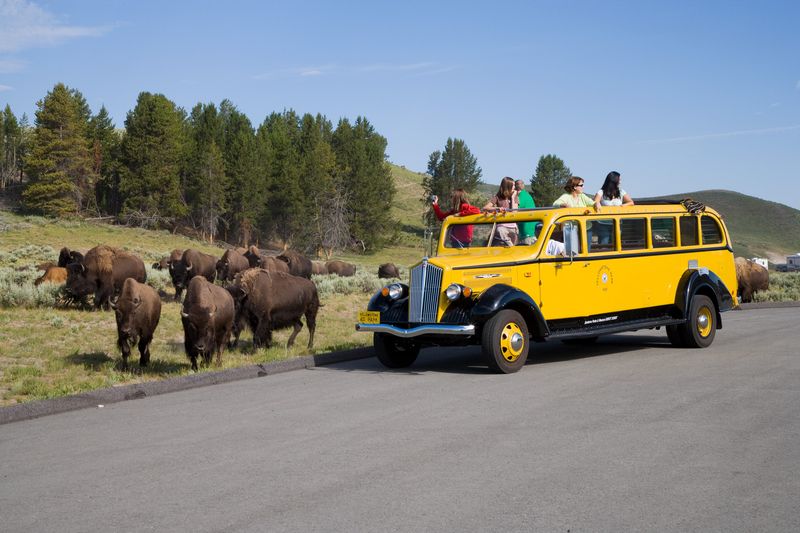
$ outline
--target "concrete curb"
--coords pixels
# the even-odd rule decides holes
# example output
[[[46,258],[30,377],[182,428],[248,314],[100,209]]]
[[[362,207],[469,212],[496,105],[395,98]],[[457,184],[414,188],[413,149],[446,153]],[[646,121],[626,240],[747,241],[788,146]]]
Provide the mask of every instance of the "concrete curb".
[[[302,357],[270,363],[252,365],[213,372],[206,372],[158,381],[133,384],[96,390],[64,397],[18,404],[0,408],[0,425],[20,421],[81,409],[141,398],[200,387],[265,376],[296,370],[372,357],[374,353],[371,347],[361,348]]]
[[[739,305],[739,309],[743,310],[754,309],[761,309],[784,308],[800,307],[800,301],[786,301],[784,302],[759,302],[743,303]]]

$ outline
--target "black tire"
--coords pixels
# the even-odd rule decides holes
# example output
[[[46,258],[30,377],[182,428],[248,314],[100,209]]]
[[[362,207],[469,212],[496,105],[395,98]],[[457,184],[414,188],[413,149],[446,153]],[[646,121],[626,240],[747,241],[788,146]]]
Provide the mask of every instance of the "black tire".
[[[695,348],[704,348],[710,346],[714,339],[717,326],[717,320],[716,309],[713,302],[709,297],[702,295],[695,295],[691,300],[689,313],[686,323],[678,326],[678,330],[684,342],[686,347]]]
[[[482,350],[490,369],[502,373],[515,373],[525,365],[529,350],[529,337],[527,324],[521,315],[513,310],[502,310],[489,319],[483,327],[482,338]]]
[[[385,367],[394,369],[401,368],[405,368],[413,364],[418,356],[420,349],[418,344],[388,334],[380,333],[374,333],[373,340],[374,348],[378,359]]]
[[[684,341],[680,328],[683,326],[679,325],[667,325],[666,328],[668,338],[670,342],[674,347],[681,348],[685,348],[686,344],[685,339]]]
[[[566,339],[562,339],[561,342],[568,345],[589,345],[593,344],[598,340],[599,336],[595,336],[591,337],[585,337]]]

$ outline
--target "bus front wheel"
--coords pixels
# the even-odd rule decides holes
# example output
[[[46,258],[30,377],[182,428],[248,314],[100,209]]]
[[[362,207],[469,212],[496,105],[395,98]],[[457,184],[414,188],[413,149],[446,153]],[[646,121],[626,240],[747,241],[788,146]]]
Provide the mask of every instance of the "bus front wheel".
[[[523,367],[527,359],[529,348],[528,328],[524,319],[517,311],[507,309],[500,311],[487,321],[482,331],[482,350],[490,369],[506,374],[516,372]]]

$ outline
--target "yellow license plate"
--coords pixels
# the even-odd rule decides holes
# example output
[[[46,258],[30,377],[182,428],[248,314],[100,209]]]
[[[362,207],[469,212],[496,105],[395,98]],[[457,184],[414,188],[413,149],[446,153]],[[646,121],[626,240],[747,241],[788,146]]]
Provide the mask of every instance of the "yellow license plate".
[[[358,322],[365,324],[380,324],[380,312],[376,311],[362,311],[358,313]]]

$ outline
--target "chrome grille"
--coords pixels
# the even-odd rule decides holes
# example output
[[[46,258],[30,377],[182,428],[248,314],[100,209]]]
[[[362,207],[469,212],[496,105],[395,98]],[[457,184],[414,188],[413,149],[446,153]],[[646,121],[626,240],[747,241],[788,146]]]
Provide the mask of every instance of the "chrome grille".
[[[410,280],[409,313],[409,321],[413,323],[435,323],[436,321],[443,271],[442,269],[423,260],[423,263],[412,269]]]

